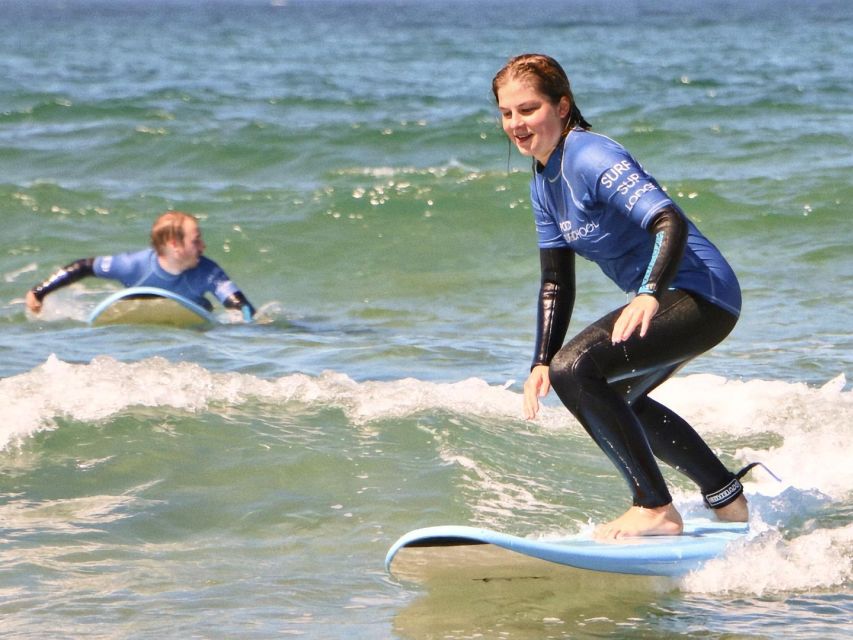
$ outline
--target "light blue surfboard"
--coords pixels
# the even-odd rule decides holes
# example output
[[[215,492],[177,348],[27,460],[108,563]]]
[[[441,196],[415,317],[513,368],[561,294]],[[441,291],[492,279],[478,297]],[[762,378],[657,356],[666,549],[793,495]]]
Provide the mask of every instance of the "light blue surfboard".
[[[590,534],[580,534],[566,538],[540,539],[519,537],[487,529],[464,526],[436,526],[414,530],[404,535],[392,545],[385,558],[385,569],[390,573],[404,551],[417,551],[420,556],[418,562],[423,565],[431,562],[430,555],[439,558],[448,547],[456,548],[452,562],[464,564],[466,560],[466,548],[474,549],[478,545],[490,545],[532,558],[582,569],[604,572],[651,576],[680,576],[698,568],[710,559],[720,556],[732,542],[742,538],[749,531],[746,523],[723,523],[704,520],[685,521],[684,534],[679,536],[653,536],[622,539],[614,542],[593,540]]]
[[[97,326],[109,324],[155,324],[186,328],[191,327],[200,327],[214,324],[217,320],[208,310],[196,303],[176,293],[160,288],[140,286],[124,289],[109,296],[96,306],[89,316],[89,323]]]

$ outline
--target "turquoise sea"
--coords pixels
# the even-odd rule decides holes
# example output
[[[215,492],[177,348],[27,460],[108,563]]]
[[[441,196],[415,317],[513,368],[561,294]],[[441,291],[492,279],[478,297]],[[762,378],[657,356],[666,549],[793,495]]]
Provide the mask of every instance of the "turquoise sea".
[[[853,5],[846,0],[657,1],[353,0],[0,0],[0,610],[0,637],[9,638],[601,639],[833,639],[849,637],[853,611],[853,394],[851,387],[853,256],[853,110],[851,100]],[[691,420],[732,468],[760,459],[783,480],[755,469],[745,484],[753,508],[750,537],[728,555],[683,579],[639,579],[574,572],[557,581],[407,583],[385,573],[387,547],[410,528],[449,523],[487,526],[527,536],[573,533],[624,511],[627,490],[604,456],[552,396],[536,423],[521,417],[521,389],[532,351],[539,264],[528,194],[529,162],[508,148],[489,92],[492,75],[510,56],[526,51],[548,52],[564,63],[582,111],[596,129],[624,143],[725,253],[741,277],[746,307],[733,336],[655,392]],[[89,278],[49,297],[39,318],[24,311],[25,290],[74,258],[142,248],[155,215],[171,207],[201,218],[210,257],[221,264],[260,310],[258,323],[245,325],[220,312],[223,324],[205,331],[144,327],[89,327],[86,314],[117,285]],[[625,299],[592,265],[581,264],[573,332]],[[667,470],[680,510],[702,516],[699,494],[683,477]]]

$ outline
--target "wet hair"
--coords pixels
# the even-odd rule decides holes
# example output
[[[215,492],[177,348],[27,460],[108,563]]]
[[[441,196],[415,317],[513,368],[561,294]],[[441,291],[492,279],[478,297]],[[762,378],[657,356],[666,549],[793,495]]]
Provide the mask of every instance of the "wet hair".
[[[524,80],[556,106],[564,96],[569,99],[570,105],[570,110],[564,126],[565,133],[575,127],[579,127],[586,130],[591,129],[591,125],[582,115],[575,101],[567,74],[556,60],[544,54],[527,53],[512,57],[497,73],[492,80],[492,91],[497,102],[499,88],[511,79],[519,79]]]
[[[178,211],[167,211],[158,217],[152,226],[151,233],[151,243],[158,255],[162,255],[163,250],[168,242],[175,241],[182,244],[184,241],[184,225],[187,220],[198,221],[195,217],[187,213]]]

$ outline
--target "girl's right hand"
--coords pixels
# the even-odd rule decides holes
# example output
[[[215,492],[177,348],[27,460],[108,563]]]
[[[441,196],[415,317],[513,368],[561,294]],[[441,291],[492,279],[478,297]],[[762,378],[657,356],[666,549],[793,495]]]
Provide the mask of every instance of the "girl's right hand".
[[[524,415],[526,419],[531,420],[535,418],[539,410],[539,398],[547,395],[550,389],[549,368],[547,365],[538,365],[533,368],[524,385]]]

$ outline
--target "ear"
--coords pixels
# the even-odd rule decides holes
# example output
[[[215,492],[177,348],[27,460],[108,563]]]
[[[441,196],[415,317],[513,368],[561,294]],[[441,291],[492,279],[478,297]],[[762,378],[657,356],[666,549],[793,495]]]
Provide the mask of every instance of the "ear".
[[[565,118],[569,115],[571,108],[571,102],[568,97],[564,96],[560,100],[558,107],[558,113],[561,119]]]
[[[177,250],[180,246],[180,245],[176,238],[171,238],[164,243],[164,249],[170,250],[173,252]]]

